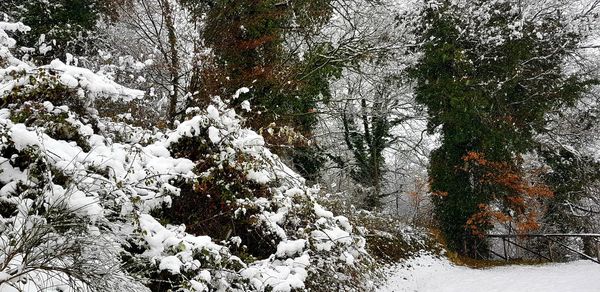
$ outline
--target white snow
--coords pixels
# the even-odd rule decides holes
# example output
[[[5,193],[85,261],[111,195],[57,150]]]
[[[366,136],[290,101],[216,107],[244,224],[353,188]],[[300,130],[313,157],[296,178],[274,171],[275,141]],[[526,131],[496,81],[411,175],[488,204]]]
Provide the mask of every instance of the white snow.
[[[195,291],[208,291],[208,287],[204,284],[194,280],[190,280],[190,284],[192,289]]]
[[[207,108],[208,119],[209,118],[213,120],[218,120],[220,115],[218,110],[215,106],[211,105],[210,104]]]
[[[183,263],[175,256],[168,256],[163,258],[160,262],[159,267],[160,270],[167,270],[173,274],[179,274],[180,272],[180,267],[181,267]]]
[[[71,75],[67,74],[63,74],[60,78],[60,82],[66,86],[70,88],[76,88],[79,84],[79,82],[76,78]]]
[[[243,88],[239,88],[233,96],[233,99],[237,99],[242,94],[248,93],[250,91],[249,88],[245,87],[241,87]],[[248,104],[249,106],[249,103]]]
[[[323,207],[318,204],[315,203],[314,206],[314,210],[316,215],[320,217],[331,218],[333,218],[333,213],[324,209]]]
[[[27,26],[20,22],[15,23],[3,22],[5,21],[0,21],[0,30],[9,31],[13,31],[27,32],[31,30],[30,27]]]
[[[384,292],[489,292],[563,292],[567,291],[586,292],[600,291],[600,265],[590,261],[579,261],[564,263],[537,265],[514,265],[482,269],[475,269],[454,265],[444,258],[440,259],[427,255],[423,255],[391,270],[392,275],[386,283],[377,291]]]
[[[260,184],[266,184],[270,182],[271,180],[270,175],[267,170],[263,170],[259,171],[249,170],[247,175],[247,179],[254,181]]]
[[[317,250],[329,251],[333,248],[335,244],[339,244],[348,245],[352,244],[352,238],[349,233],[343,230],[336,226],[332,228],[328,229],[319,230],[315,230],[311,232],[311,236],[315,241],[315,246]],[[320,223],[322,218],[316,222]]]
[[[263,291],[264,287],[270,286],[273,292],[289,292],[294,289],[302,291],[304,287],[304,281],[308,275],[305,269],[310,263],[308,253],[293,259],[291,258],[284,261],[278,261],[271,263],[268,261],[263,261],[241,271],[242,276],[250,280],[250,284],[256,289]]]
[[[250,112],[251,111],[251,107],[249,101],[246,100],[241,103],[241,108],[247,112]]]
[[[14,143],[15,148],[20,151],[30,146],[39,145],[40,141],[39,141],[37,133],[32,131],[27,130],[24,124],[17,124],[10,130],[11,137]]]
[[[302,239],[298,239],[300,240],[283,241],[278,244],[277,249],[276,255],[280,257],[290,257],[299,253],[305,248],[306,244],[306,240]]]
[[[52,50],[52,46],[48,46],[47,44],[43,43],[39,46],[39,48],[38,49],[40,53],[40,54],[45,55],[50,51]]]
[[[98,199],[91,197],[86,196],[82,191],[76,191],[69,196],[69,207],[76,213],[88,216],[93,218],[101,216],[104,212],[103,208],[97,203]]]
[[[69,87],[81,86],[85,90],[94,97],[97,95],[103,95],[112,97],[114,101],[118,99],[125,101],[129,101],[143,97],[144,92],[139,90],[130,89],[120,85],[110,80],[106,77],[97,74],[88,69],[67,65],[59,60],[58,59],[51,61],[50,65],[39,67],[41,68],[48,69],[53,71],[60,72],[61,77],[60,82]]]
[[[211,125],[208,129],[208,132],[209,138],[213,144],[218,144],[221,140],[220,133],[218,129],[212,126]]]

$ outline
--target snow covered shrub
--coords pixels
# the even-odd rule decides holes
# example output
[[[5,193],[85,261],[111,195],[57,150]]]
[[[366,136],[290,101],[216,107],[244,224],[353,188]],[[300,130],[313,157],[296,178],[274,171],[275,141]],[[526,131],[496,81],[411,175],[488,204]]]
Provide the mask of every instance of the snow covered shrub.
[[[180,190],[178,195],[173,196],[169,206],[165,204],[153,215],[172,224],[185,224],[187,232],[197,235],[207,235],[222,242],[229,247],[229,251],[241,260],[239,273],[249,284],[249,289],[283,291],[311,287],[315,290],[323,289],[322,282],[324,276],[328,280],[328,290],[334,279],[344,277],[343,271],[358,270],[365,258],[364,239],[354,234],[353,229],[346,218],[334,216],[316,203],[314,197],[318,190],[306,186],[304,179],[295,173],[265,147],[263,137],[251,130],[242,128],[235,112],[218,99],[202,114],[182,123],[175,132],[167,135],[167,147],[175,157],[185,157],[195,161],[196,179],[176,182]],[[350,286],[349,279],[360,282],[347,273],[345,281],[338,283],[339,287]]]
[[[359,226],[361,233],[366,237],[366,249],[369,255],[373,257],[378,265],[383,265],[396,264],[416,256],[424,251],[434,254],[438,254],[442,252],[442,246],[436,243],[436,239],[427,228],[410,226],[407,222],[397,218],[398,217],[385,213],[362,210],[358,210],[352,205],[347,203],[345,194],[337,194],[335,195],[327,195],[323,203],[331,209],[335,209],[341,214],[348,216],[351,222]],[[370,270],[376,270],[378,266],[373,266]]]
[[[379,263],[392,264],[406,260],[417,256],[422,252],[429,252],[435,254],[441,253],[441,248],[427,230],[420,228],[415,228],[408,226],[392,217],[384,215],[376,215],[365,213],[361,214],[361,218],[357,220],[357,224],[364,224],[371,227],[367,243],[367,248],[370,254],[377,259]]]
[[[22,123],[12,123],[14,117],[9,109],[0,109],[0,197],[0,268],[0,288],[6,285],[29,291],[35,291],[52,286],[67,286],[73,289],[114,290],[126,290],[135,288],[136,282],[116,267],[120,266],[118,255],[121,240],[114,232],[115,225],[108,218],[117,205],[110,192],[103,191],[103,187],[109,186],[99,174],[87,170],[93,168],[93,161],[86,166],[85,156],[78,156],[84,151],[77,143],[54,139],[46,133],[58,124],[53,122],[67,112],[67,108],[55,108],[47,101],[41,109],[35,103],[30,108],[31,116],[48,119],[48,128],[38,125],[29,127]],[[66,127],[81,137],[85,135],[83,130],[65,121]],[[82,129],[90,130],[89,126]]]
[[[88,70],[67,65],[57,60],[46,66],[34,66],[16,59],[9,52],[14,43],[4,32],[9,29],[26,29],[21,25],[0,23],[0,132],[0,288],[35,291],[57,286],[62,291],[85,289],[96,291],[275,291],[349,289],[363,281],[361,270],[368,258],[363,237],[357,234],[348,220],[323,209],[314,199],[318,189],[307,187],[303,178],[294,172],[266,148],[262,136],[241,126],[239,117],[220,100],[181,124],[176,130],[155,134],[124,124],[99,118],[93,106],[96,99],[106,98],[128,100],[138,98],[141,93],[121,86]]]

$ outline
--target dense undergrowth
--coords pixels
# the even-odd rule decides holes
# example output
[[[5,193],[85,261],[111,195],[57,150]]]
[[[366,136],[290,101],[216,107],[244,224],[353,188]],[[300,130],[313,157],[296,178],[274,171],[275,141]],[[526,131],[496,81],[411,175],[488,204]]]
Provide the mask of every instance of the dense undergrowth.
[[[136,127],[123,121],[122,115],[98,111],[108,102],[127,104],[143,98],[143,92],[126,88],[88,70],[55,61],[46,66],[36,66],[17,59],[11,53],[16,44],[6,33],[28,30],[23,24],[0,23],[0,140],[0,287],[25,291],[55,287],[63,291],[91,290],[98,291],[364,291],[373,290],[381,267],[415,255],[422,249],[438,249],[422,230],[411,229],[391,217],[355,210],[334,199],[319,201],[325,194],[317,187],[309,187],[305,180],[268,149],[261,135],[242,126],[242,119],[217,96],[206,109],[195,108],[188,111],[188,118],[172,130]],[[336,210],[335,215],[320,204]]]
[[[239,116],[217,97],[205,110],[198,109],[174,130],[164,132],[139,128],[105,117],[95,109],[95,102],[102,99],[133,100],[141,97],[141,92],[128,89],[90,71],[55,61],[49,66],[35,66],[14,58],[9,51],[15,46],[5,31],[26,30],[22,24],[0,23],[1,70],[0,155],[0,286],[26,290],[60,286],[63,292],[87,289],[98,291],[291,291],[369,290],[372,284],[366,280],[373,269],[373,258],[367,254],[365,236],[344,216],[335,216],[316,202],[317,189],[306,185],[305,181],[266,148],[262,136],[242,126]]]

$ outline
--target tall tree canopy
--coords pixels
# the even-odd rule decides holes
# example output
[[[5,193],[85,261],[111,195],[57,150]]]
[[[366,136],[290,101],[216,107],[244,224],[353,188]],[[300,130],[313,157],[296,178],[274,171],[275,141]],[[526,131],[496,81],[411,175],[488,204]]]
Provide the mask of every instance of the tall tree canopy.
[[[546,114],[557,107],[575,102],[591,81],[567,74],[563,68],[563,62],[578,45],[581,36],[566,27],[564,14],[558,8],[535,14],[525,12],[526,1],[495,0],[491,1],[429,1],[423,12],[422,22],[418,30],[422,41],[423,54],[414,68],[413,75],[416,81],[416,100],[427,107],[430,132],[441,131],[443,144],[432,153],[430,169],[431,187],[434,197],[436,216],[451,248],[466,253],[474,249],[468,239],[476,232],[486,231],[493,226],[489,218],[503,213],[502,219],[524,224],[533,219],[529,209],[523,207],[525,197],[540,194],[515,187],[520,183],[531,184],[524,179],[520,156],[533,149],[535,135],[545,130]],[[508,183],[500,179],[510,174],[514,180]]]
[[[300,1],[248,0],[237,1],[221,0],[201,2],[184,0],[183,3],[193,11],[199,22],[203,23],[202,32],[202,44],[212,50],[201,62],[205,65],[200,68],[190,89],[194,94],[193,98],[197,103],[207,104],[212,96],[233,96],[237,89],[245,87],[249,89],[231,103],[239,107],[245,100],[250,100],[255,109],[245,112],[250,124],[254,129],[269,128],[277,129],[275,134],[267,134],[267,141],[274,145],[289,145],[289,135],[285,134],[291,129],[305,138],[309,138],[316,121],[316,103],[329,97],[329,81],[340,74],[340,69],[336,65],[328,63],[323,55],[329,46],[327,43],[310,43],[311,36],[317,33],[328,20],[332,13],[329,0],[304,0]],[[298,142],[295,152],[290,155],[298,169],[305,175],[314,175],[316,171],[315,166],[319,164],[312,150],[302,142]]]

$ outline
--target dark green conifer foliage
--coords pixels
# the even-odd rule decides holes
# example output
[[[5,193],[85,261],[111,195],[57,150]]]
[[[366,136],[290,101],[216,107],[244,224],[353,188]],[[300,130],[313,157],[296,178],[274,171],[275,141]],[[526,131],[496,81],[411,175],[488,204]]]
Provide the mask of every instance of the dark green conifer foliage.
[[[544,147],[540,147],[540,153],[544,158],[545,162],[553,171],[545,175],[545,181],[554,188],[555,195],[549,203],[548,210],[545,221],[553,231],[562,233],[577,232],[585,233],[592,232],[588,228],[590,217],[576,218],[573,214],[578,206],[581,199],[588,195],[589,188],[600,179],[600,163],[596,162],[593,157],[580,156],[565,149],[551,149]],[[573,203],[576,207],[566,204],[568,203]],[[584,214],[586,210],[577,210]]]
[[[552,170],[544,176],[545,182],[554,189],[554,197],[547,201],[547,210],[543,217],[544,231],[550,233],[593,233],[595,224],[593,216],[597,214],[597,210],[586,205],[586,199],[596,196],[595,190],[600,180],[600,163],[592,157],[573,152],[568,149],[557,147],[550,147],[546,145],[540,145],[539,151],[545,162]],[[596,256],[596,243],[590,238],[583,238],[584,252],[593,257]]]
[[[0,11],[6,12],[11,19],[22,22],[32,28],[30,32],[16,36],[18,43],[24,46],[37,49],[40,44],[40,36],[45,35],[44,43],[52,47],[52,51],[42,54],[38,51],[31,55],[42,63],[46,63],[56,58],[65,59],[65,53],[77,55],[95,54],[95,39],[94,30],[105,5],[103,0],[54,0],[50,1],[28,0],[2,0],[0,4]]]
[[[272,123],[276,124],[275,128],[291,127],[309,139],[316,120],[317,102],[330,98],[329,81],[341,75],[341,69],[338,64],[329,63],[324,56],[331,49],[328,43],[313,44],[309,47],[295,48],[286,45],[286,37],[310,38],[328,21],[331,14],[331,7],[328,0],[277,1],[273,0],[227,0],[199,1],[181,0],[183,4],[192,9],[199,20],[205,24],[202,30],[203,45],[211,48],[215,57],[197,73],[189,92],[195,92],[194,100],[200,104],[209,102],[211,97],[217,95],[224,97],[232,96],[238,88],[247,87],[251,90],[232,102],[234,106],[239,106],[244,100],[249,100],[254,108],[251,112],[238,111],[248,118],[250,126],[255,129],[267,128]],[[310,145],[297,144],[290,148],[289,143],[267,136],[267,142],[276,145],[285,145],[279,154],[286,152],[301,173],[309,178],[314,176],[322,159]],[[297,49],[305,51],[301,57]]]
[[[442,134],[442,146],[432,152],[429,171],[431,182],[431,190],[434,195],[435,215],[450,248],[464,254],[477,255],[476,239],[466,225],[468,219],[479,210],[481,204],[488,204],[504,194],[502,189],[491,189],[482,187],[480,174],[475,166],[468,167],[463,158],[470,152],[482,153],[488,161],[505,162],[518,170],[520,163],[519,156],[535,147],[534,135],[544,131],[546,113],[562,105],[573,103],[591,82],[575,76],[567,76],[561,65],[578,44],[579,36],[566,30],[559,11],[542,15],[534,20],[524,18],[515,1],[465,1],[469,4],[452,1],[444,1],[440,4],[427,7],[422,14],[422,22],[418,30],[422,43],[422,55],[411,73],[416,81],[416,100],[427,108],[429,119],[428,130],[432,133],[438,131]],[[481,8],[479,15],[471,15],[462,5],[471,5]],[[479,226],[484,231],[492,226]]]

